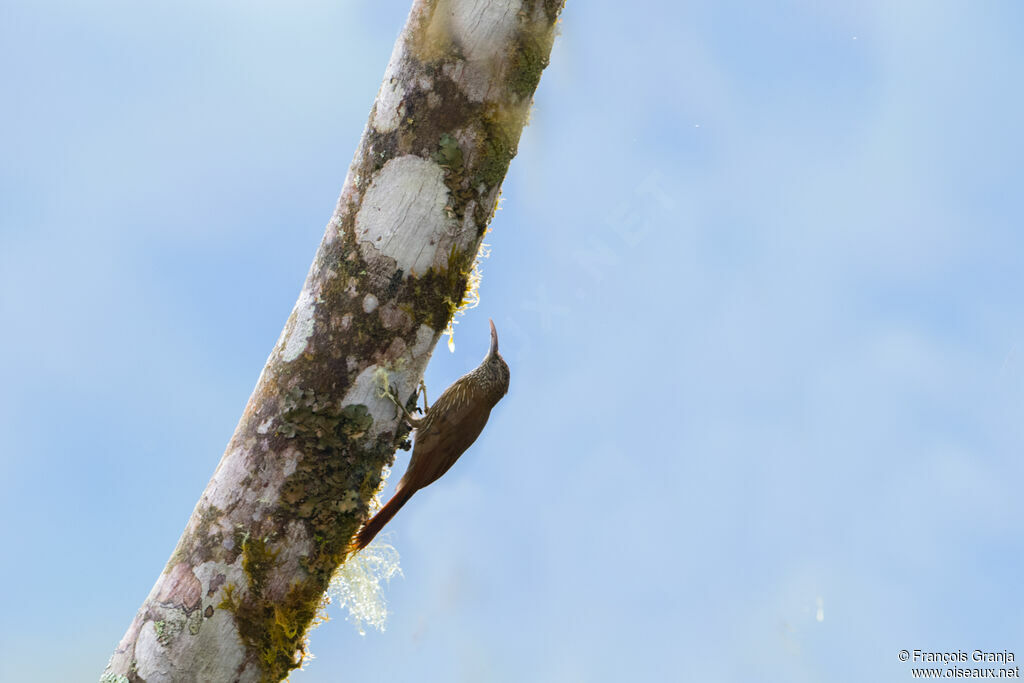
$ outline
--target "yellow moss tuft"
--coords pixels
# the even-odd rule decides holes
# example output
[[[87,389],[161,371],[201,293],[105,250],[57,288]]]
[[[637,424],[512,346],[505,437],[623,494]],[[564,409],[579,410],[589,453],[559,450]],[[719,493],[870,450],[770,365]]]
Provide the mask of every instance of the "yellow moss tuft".
[[[482,271],[480,265],[480,260],[490,257],[490,245],[481,242],[471,269],[468,274],[466,287],[462,299],[458,304],[443,333],[448,336],[447,345],[450,351],[454,353],[454,327],[458,322],[456,318],[465,314],[465,311],[476,307],[480,302],[479,288],[482,281]],[[490,231],[489,226],[485,231],[484,236]]]

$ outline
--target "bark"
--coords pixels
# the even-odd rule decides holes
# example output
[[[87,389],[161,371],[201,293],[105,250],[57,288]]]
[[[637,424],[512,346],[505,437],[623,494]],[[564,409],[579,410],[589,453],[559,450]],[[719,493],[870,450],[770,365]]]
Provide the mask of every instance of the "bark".
[[[514,154],[540,75],[548,60],[562,0],[416,0],[397,43],[334,212],[293,311],[266,364],[232,438],[171,557],[110,660],[102,681],[280,681],[303,660],[308,629],[315,621],[332,573],[345,561],[350,540],[365,518],[383,470],[409,435],[394,406],[377,393],[384,372],[404,400],[410,399],[442,331],[463,299],[481,238],[495,210],[501,183]]]

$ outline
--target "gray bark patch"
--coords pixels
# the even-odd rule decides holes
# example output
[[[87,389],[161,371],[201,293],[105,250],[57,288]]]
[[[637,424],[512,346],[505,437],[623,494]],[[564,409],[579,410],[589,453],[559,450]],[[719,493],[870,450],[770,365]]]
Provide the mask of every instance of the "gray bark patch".
[[[443,169],[435,162],[411,155],[406,155],[388,161],[375,176],[365,194],[355,220],[356,236],[364,256],[368,261],[377,253],[393,258],[398,267],[407,274],[421,275],[434,265],[435,253],[446,253],[436,247],[448,235],[453,235],[459,230],[459,222],[446,213],[446,199],[448,192]]]

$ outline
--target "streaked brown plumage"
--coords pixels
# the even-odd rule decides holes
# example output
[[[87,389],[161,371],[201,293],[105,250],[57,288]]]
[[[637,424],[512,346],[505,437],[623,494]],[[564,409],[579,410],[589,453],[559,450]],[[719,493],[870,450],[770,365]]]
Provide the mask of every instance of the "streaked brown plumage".
[[[494,406],[507,393],[510,375],[508,366],[498,352],[498,339],[494,324],[490,321],[491,343],[489,352],[480,365],[449,386],[431,407],[427,407],[423,418],[414,418],[401,406],[406,419],[415,430],[415,444],[408,468],[400,481],[392,498],[359,530],[354,542],[354,550],[360,550],[366,546],[409,499],[417,491],[439,479],[472,444],[482,431]]]

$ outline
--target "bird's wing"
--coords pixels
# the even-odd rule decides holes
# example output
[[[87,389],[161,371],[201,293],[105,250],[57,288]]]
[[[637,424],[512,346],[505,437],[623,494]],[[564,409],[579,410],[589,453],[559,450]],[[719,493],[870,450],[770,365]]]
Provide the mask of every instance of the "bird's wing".
[[[407,471],[402,480],[402,485],[423,488],[442,476],[475,440],[486,425],[490,410],[471,382],[455,382],[431,406],[423,423],[416,431],[414,451]]]

